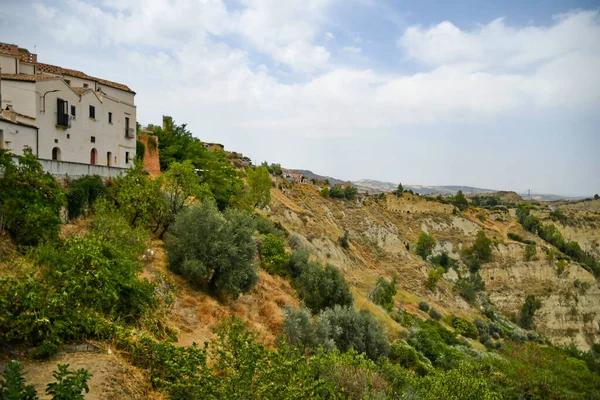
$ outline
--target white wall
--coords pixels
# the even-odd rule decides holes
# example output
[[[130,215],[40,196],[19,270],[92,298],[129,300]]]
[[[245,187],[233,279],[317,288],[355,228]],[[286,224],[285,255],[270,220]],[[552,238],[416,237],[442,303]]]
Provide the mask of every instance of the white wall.
[[[37,83],[2,79],[2,108],[6,108],[7,105],[11,105],[20,113],[35,118],[39,102],[39,97],[35,92]]]
[[[36,154],[36,140],[37,130],[34,128],[18,125],[2,120],[0,120],[0,148],[6,149],[17,155],[23,155],[23,147],[27,146],[31,147],[34,154]]]
[[[18,72],[18,64],[17,59],[16,57],[2,54],[0,54],[0,66],[2,69],[2,74],[17,74]]]

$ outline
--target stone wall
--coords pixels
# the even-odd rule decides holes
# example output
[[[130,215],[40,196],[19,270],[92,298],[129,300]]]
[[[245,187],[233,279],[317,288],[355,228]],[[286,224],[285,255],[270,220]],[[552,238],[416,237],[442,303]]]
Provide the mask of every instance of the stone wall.
[[[144,167],[148,172],[151,176],[156,176],[160,175],[160,163],[158,147],[158,139],[156,136],[141,134],[138,135],[138,140],[142,142],[145,146],[144,161]],[[152,144],[152,138],[155,141]]]

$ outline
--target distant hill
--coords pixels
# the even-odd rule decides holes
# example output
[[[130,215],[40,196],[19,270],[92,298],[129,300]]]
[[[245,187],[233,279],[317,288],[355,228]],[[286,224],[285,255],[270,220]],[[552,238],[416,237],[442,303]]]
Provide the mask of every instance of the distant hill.
[[[454,195],[461,189],[465,195],[471,194],[490,193],[495,190],[478,188],[466,186],[435,186],[413,185],[403,185],[405,190],[411,190],[416,193],[423,194],[431,194]],[[397,189],[397,183],[385,182],[369,179],[362,179],[360,180],[352,181],[352,184],[356,186],[359,190],[363,191],[367,190],[371,192],[390,192]]]
[[[324,180],[328,179],[331,185],[344,183],[346,184],[351,183],[353,182],[340,180],[329,176],[324,176],[316,174],[309,170],[294,169],[293,171],[296,173],[301,174],[310,179]]]

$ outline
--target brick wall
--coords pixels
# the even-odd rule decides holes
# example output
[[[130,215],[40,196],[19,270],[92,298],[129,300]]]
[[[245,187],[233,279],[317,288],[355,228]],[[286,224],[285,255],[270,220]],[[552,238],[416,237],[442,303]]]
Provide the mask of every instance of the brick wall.
[[[160,164],[158,146],[158,138],[155,136],[151,136],[139,134],[137,139],[143,143],[145,147],[144,160],[144,168],[148,171],[151,176],[156,176],[160,175]],[[148,143],[150,137],[155,139],[156,145],[156,149],[152,148]]]

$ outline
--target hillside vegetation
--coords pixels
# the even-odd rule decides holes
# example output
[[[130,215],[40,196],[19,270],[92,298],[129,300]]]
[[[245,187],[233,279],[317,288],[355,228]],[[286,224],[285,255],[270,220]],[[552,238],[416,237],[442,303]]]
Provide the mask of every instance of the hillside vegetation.
[[[31,152],[14,163],[6,152],[0,152],[0,302],[0,348],[4,373],[0,379],[0,399],[31,398],[77,399],[81,398],[264,399],[330,398],[499,399],[600,398],[599,291],[597,281],[598,243],[595,235],[600,219],[597,213],[550,207],[541,204],[515,205],[489,198],[475,207],[459,192],[454,197],[428,198],[401,191],[368,197],[315,180],[313,184],[291,183],[269,165],[236,170],[220,152],[208,153],[183,126],[173,124],[158,129],[163,175],[152,180],[137,162],[124,176],[105,182],[94,176],[58,183],[43,172]]]

